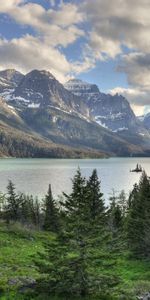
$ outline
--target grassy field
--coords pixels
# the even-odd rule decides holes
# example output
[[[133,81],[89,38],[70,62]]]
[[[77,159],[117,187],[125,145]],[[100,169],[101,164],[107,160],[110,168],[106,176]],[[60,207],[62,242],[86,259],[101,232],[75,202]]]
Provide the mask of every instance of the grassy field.
[[[45,232],[37,231],[21,227],[19,224],[8,226],[3,223],[0,223],[0,299],[3,300],[21,300],[27,299],[22,291],[18,294],[15,292],[23,285],[29,285],[35,281],[40,275],[33,262],[33,259],[39,251],[44,252],[43,242],[50,240],[54,237],[50,234]],[[105,270],[105,273],[114,272],[116,276],[119,276],[120,282],[115,289],[112,298],[113,299],[137,299],[133,296],[139,295],[150,290],[150,262],[146,261],[138,261],[129,259],[127,254],[118,255],[117,262],[113,270]],[[45,298],[36,298],[32,297],[29,299],[37,299],[48,300]],[[121,297],[118,298],[118,295],[122,295]],[[51,299],[51,297],[47,299]],[[58,298],[54,299],[58,300]]]

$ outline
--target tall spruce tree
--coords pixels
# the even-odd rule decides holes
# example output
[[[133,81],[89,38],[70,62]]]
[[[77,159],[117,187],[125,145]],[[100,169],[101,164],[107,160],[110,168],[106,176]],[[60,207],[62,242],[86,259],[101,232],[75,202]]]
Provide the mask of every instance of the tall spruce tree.
[[[106,224],[104,220],[105,207],[102,198],[102,194],[100,190],[100,183],[98,179],[96,170],[94,170],[88,181],[81,175],[80,169],[78,169],[72,181],[72,191],[70,195],[64,194],[65,200],[62,204],[66,214],[66,223],[64,235],[61,235],[61,243],[65,243],[65,247],[66,245],[64,262],[65,272],[62,266],[61,280],[67,288],[65,292],[69,291],[79,296],[83,296],[95,293],[103,293],[106,287],[112,284],[112,278],[107,279],[100,273],[100,269],[106,257],[106,241],[108,241],[108,234],[106,231]],[[96,267],[99,268],[99,272],[96,271]],[[107,266],[106,260],[105,262]]]
[[[20,216],[20,207],[19,198],[15,191],[15,186],[12,182],[11,180],[10,180],[7,187],[7,192],[5,208],[5,217],[7,222],[9,223],[9,221],[15,221],[19,220]]]
[[[58,232],[59,230],[59,218],[58,209],[56,205],[55,200],[53,198],[51,189],[51,185],[49,185],[48,191],[46,196],[45,197],[43,205],[44,217],[44,221],[43,228],[47,231]]]
[[[129,249],[130,249],[132,254],[136,257],[150,257],[150,181],[148,177],[144,171],[139,182],[138,189],[136,185],[130,195],[130,196],[128,212],[127,221],[127,236]]]
[[[104,217],[106,208],[105,207],[103,198],[103,194],[100,189],[100,182],[98,178],[97,171],[95,168],[92,173],[92,174],[87,182],[87,190],[89,201],[89,205],[91,217],[92,221],[98,218],[104,219],[102,218]]]
[[[118,198],[113,191],[113,195],[109,198],[110,203],[108,213],[108,217],[109,215],[108,221],[110,228],[111,231],[113,235],[117,235],[115,234],[118,233],[118,229],[119,231],[122,225],[122,212],[120,207],[118,203]]]
[[[0,192],[0,219],[3,219],[4,218],[4,214],[5,200],[6,202],[5,195],[4,194]]]
[[[64,194],[65,199],[61,204],[65,213],[66,220],[64,230],[59,233],[54,243],[50,242],[46,247],[47,258],[49,262],[45,262],[45,265],[41,264],[41,259],[38,263],[41,271],[48,274],[47,279],[44,283],[47,287],[49,293],[62,294],[80,297],[88,295],[102,294],[107,287],[117,283],[112,277],[101,274],[100,269],[103,265],[107,266],[106,257],[108,258],[107,253],[108,249],[106,244],[108,240],[108,233],[106,233],[106,227],[103,221],[101,223],[101,215],[103,218],[104,208],[103,203],[101,200],[102,195],[100,191],[100,187],[98,181],[97,174],[94,172],[89,184],[81,174],[80,169],[78,169],[72,181],[72,191],[70,195]],[[100,207],[96,202],[96,208],[98,205],[98,210],[96,213],[95,206],[93,210],[91,210],[91,194],[95,202],[100,200]],[[109,254],[109,268],[111,263],[110,252]],[[93,191],[95,191],[95,199],[93,196]],[[94,211],[94,215],[90,213]]]

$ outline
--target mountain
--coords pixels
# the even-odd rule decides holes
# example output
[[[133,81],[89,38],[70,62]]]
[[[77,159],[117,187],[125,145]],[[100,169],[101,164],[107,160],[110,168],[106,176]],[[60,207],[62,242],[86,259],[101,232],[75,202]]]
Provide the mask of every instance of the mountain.
[[[129,130],[130,127],[134,128],[134,124],[142,130],[142,123],[137,120],[126,99],[120,96],[116,99],[115,97],[101,93],[96,85],[91,85],[78,80],[70,81],[65,87],[55,79],[55,78],[50,72],[44,71],[34,70],[25,75],[19,75],[18,81],[14,80],[15,76],[10,79],[8,77],[9,71],[3,73],[12,83],[13,88],[9,89],[9,96],[8,93],[8,87],[4,88],[2,93],[4,98],[0,102],[0,153],[2,148],[7,155],[31,157],[87,157],[122,156],[139,155],[141,156],[150,154],[150,140],[148,136],[137,134],[133,130]],[[122,117],[121,121],[118,121],[117,116],[119,109]],[[124,125],[128,126],[128,130],[119,130]],[[101,123],[102,118],[105,119],[105,123]],[[113,113],[114,119],[110,117]],[[17,74],[16,70],[13,74]]]
[[[122,96],[117,94],[113,96],[109,94],[105,94],[100,92],[98,88],[95,84],[91,84],[77,79],[72,79],[65,84],[65,88],[74,94],[80,96],[88,106],[91,114],[96,122],[102,126],[109,129],[114,132],[122,131],[127,130],[138,130],[141,124],[138,121],[131,108],[127,100]]]
[[[82,102],[81,102],[79,98],[66,90],[62,84],[57,81],[53,75],[49,72],[45,71],[34,70],[29,73],[25,75],[13,92],[10,100],[14,100],[14,105],[22,107],[30,107],[30,108],[34,107],[38,108],[39,107],[57,107],[69,112],[76,114],[78,113],[85,116],[89,115],[87,106]]]
[[[13,92],[15,87],[17,87],[19,83],[22,79],[24,76],[24,75],[17,71],[13,69],[8,69],[6,70],[0,71],[0,95],[5,97],[9,99],[9,95]]]
[[[150,113],[147,113],[144,117],[143,115],[142,121],[145,127],[149,130],[150,130]]]
[[[11,126],[20,129],[25,130],[25,126],[24,122],[21,117],[20,117],[18,113],[13,106],[8,105],[2,97],[0,97],[0,124],[8,124],[6,125]]]
[[[0,97],[0,157],[6,156],[25,157],[53,157],[57,158],[60,157],[64,158],[68,158],[75,157],[73,158],[90,157],[106,157],[106,154],[98,150],[90,149],[82,149],[69,146],[65,145],[58,144],[54,142],[50,139],[43,137],[37,132],[33,130],[28,125],[23,119],[20,115],[18,110],[12,106],[8,105],[5,100]]]

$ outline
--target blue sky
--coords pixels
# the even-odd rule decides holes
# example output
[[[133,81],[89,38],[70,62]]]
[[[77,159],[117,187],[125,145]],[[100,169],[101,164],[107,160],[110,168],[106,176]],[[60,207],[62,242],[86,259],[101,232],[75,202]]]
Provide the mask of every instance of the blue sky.
[[[101,91],[108,92],[113,94],[117,92],[123,94],[130,102],[136,114],[141,114],[149,110],[150,104],[150,55],[149,51],[150,47],[150,23],[149,19],[150,7],[149,1],[143,0],[81,0],[11,0],[0,3],[0,69],[11,68],[15,68],[21,72],[26,73],[33,69],[46,69],[52,72],[58,80],[63,83],[72,77],[76,77],[89,82],[97,84]]]

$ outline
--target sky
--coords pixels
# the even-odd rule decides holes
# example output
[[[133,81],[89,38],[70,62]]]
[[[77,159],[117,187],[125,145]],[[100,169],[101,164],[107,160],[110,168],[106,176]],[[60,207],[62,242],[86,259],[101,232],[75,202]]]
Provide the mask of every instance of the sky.
[[[123,95],[127,98],[136,114],[141,115],[150,111],[150,4],[150,0],[40,0],[0,0],[0,70],[10,68],[14,68],[25,74],[33,69],[48,70],[62,83],[64,83],[71,78],[78,78],[91,83],[96,83],[101,91],[113,94],[118,93]]]

